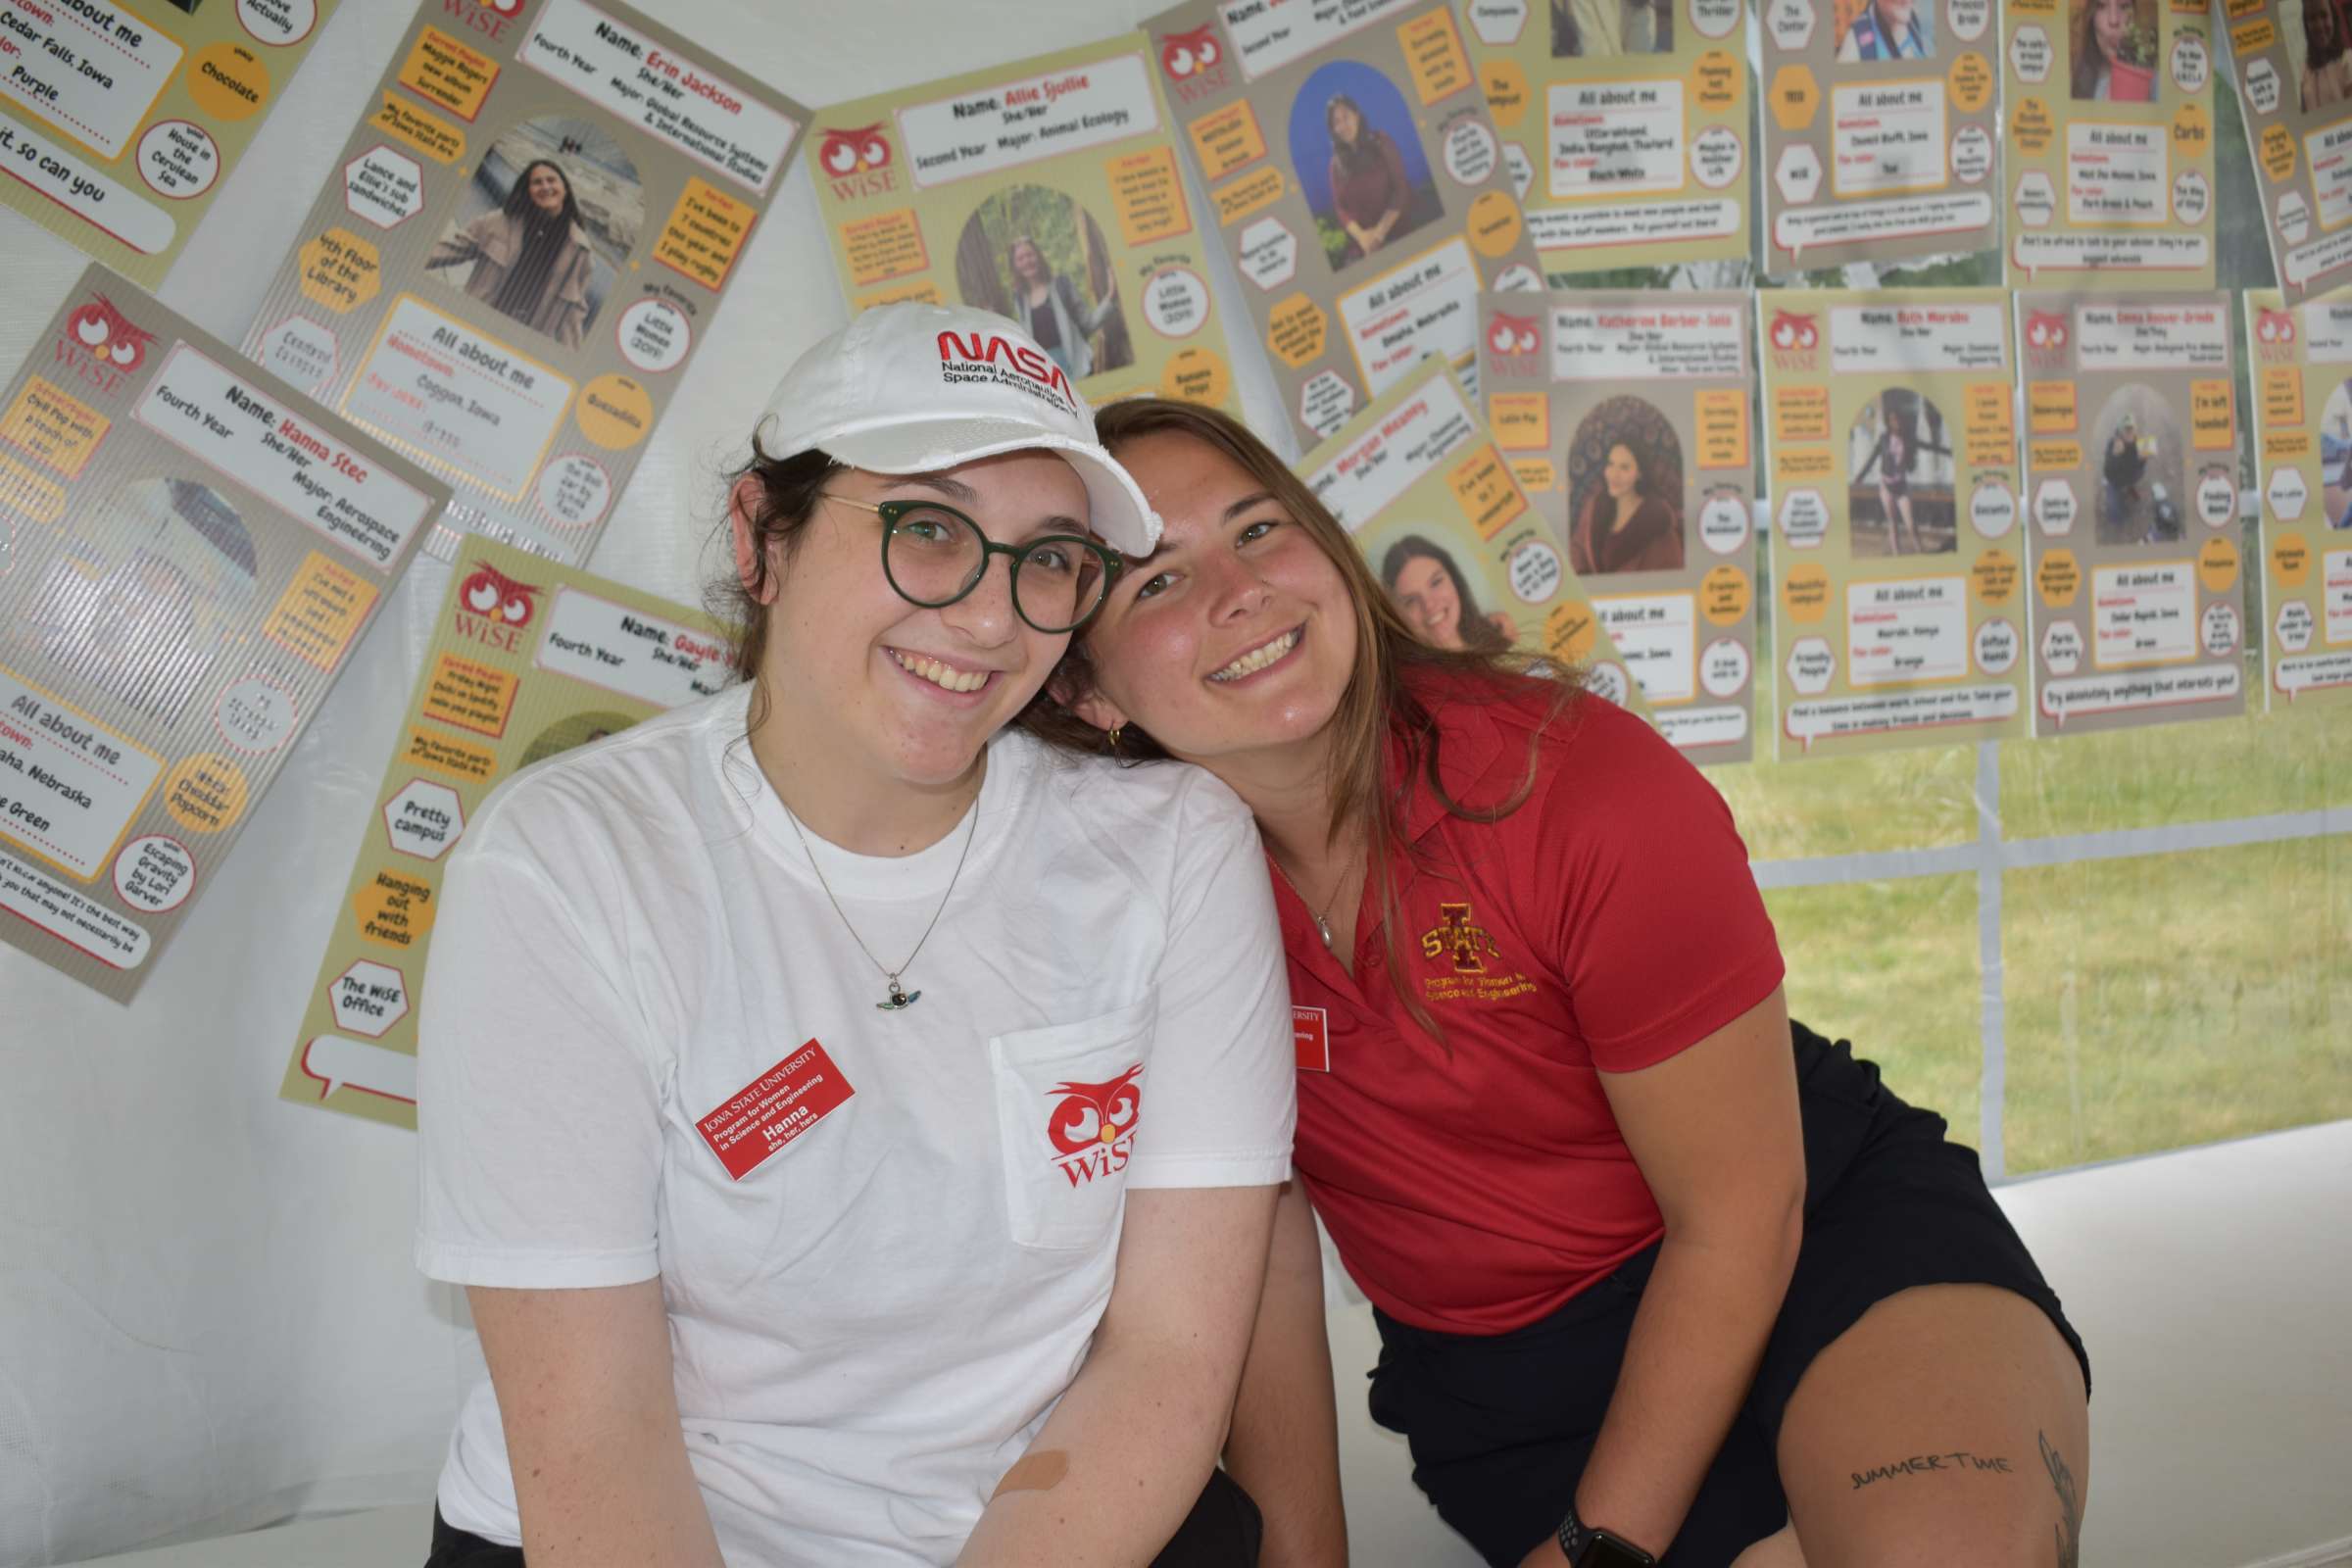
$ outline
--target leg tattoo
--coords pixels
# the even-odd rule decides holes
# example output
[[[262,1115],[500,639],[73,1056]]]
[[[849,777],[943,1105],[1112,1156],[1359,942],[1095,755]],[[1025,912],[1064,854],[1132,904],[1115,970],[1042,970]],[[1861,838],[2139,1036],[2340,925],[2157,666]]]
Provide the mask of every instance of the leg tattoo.
[[[2060,1501],[2061,1520],[2055,1531],[2059,1568],[2080,1568],[2080,1498],[2075,1479],[2066,1463],[2044,1435],[2037,1433],[2040,1452]]]

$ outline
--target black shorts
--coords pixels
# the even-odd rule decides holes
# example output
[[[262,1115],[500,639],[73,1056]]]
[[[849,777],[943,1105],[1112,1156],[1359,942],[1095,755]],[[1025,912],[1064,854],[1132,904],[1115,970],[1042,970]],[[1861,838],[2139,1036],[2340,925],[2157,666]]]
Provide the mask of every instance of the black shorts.
[[[1943,1118],[1905,1103],[1882,1084],[1876,1065],[1792,1023],[1808,1179],[1804,1237],[1791,1280],[1750,1391],[1664,1564],[1668,1568],[1717,1568],[1788,1521],[1775,1458],[1783,1412],[1811,1360],[1880,1300],[1913,1286],[1988,1283],[2014,1292],[2042,1307],[2090,1377],[2084,1348],[2017,1233],[1987,1192],[1975,1152],[1948,1140]],[[1512,1568],[1564,1518],[1613,1393],[1635,1312],[1658,1252],[1654,1244],[1541,1322],[1499,1336],[1464,1336],[1416,1329],[1375,1311],[1383,1347],[1369,1392],[1372,1418],[1408,1439],[1416,1482],[1443,1518],[1497,1568]]]
[[[1184,1522],[1152,1563],[1151,1568],[1256,1568],[1262,1537],[1262,1518],[1255,1501],[1221,1469],[1212,1471],[1209,1482]],[[432,1544],[424,1568],[526,1568],[521,1548],[503,1545],[448,1524],[435,1507]]]

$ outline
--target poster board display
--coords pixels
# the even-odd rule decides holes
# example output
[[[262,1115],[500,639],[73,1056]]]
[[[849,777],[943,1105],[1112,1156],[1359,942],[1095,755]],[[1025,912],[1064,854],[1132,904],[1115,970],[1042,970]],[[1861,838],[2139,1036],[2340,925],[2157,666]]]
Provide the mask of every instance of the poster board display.
[[[2009,294],[1999,288],[1891,291],[1765,290],[1757,298],[1774,524],[1770,560],[1776,589],[1777,752],[1783,760],[2024,735],[2029,612],[2020,511]]]
[[[157,290],[225,178],[244,154],[340,0],[0,0],[0,200],[147,290]]]
[[[1996,120],[1994,0],[1767,0],[1762,9],[1764,271],[1775,276],[1858,262],[1884,264],[1990,249],[1999,241],[1998,193],[2005,189]]]
[[[2211,288],[2215,281],[2215,138],[2212,96],[2215,67],[2207,0],[2008,0],[2003,13],[2007,166],[2002,187],[2008,205],[2006,278],[2012,287],[2072,286],[2099,290]]]
[[[454,505],[426,549],[449,560],[460,532],[482,532],[565,563],[584,562],[704,337],[755,228],[786,172],[808,113],[612,0],[447,0],[419,9],[275,276],[245,342],[248,355],[451,481]]]
[[[1547,7],[1533,0],[1461,0],[1460,21],[1534,241],[1547,274],[1555,276],[1638,266],[1668,267],[1690,262],[1749,260],[1754,127],[1746,62],[1747,0],[1563,0]]]
[[[2026,416],[2027,489],[2035,596],[2033,623],[2034,733],[2048,736],[2242,714],[2245,586],[2237,538],[2238,449],[2230,299],[2219,293],[2101,297],[2023,292],[2015,300]]]
[[[0,939],[118,1002],[130,1002],[225,857],[448,497],[448,489],[95,264],[84,271],[0,400]]]
[[[433,631],[281,1085],[282,1100],[414,1129],[416,1005],[449,854],[493,787],[516,770],[733,684],[732,651],[717,625],[697,612],[476,537],[465,542]]]
[[[2248,608],[2263,629],[2266,707],[2305,709],[2352,703],[2352,297],[2336,296],[2290,306],[2279,291],[2248,291],[2245,304],[2257,434],[2256,484],[2261,497],[2259,595]]]
[[[1743,761],[1753,756],[1752,680],[1757,653],[1754,563],[1751,310],[1745,294],[1667,293],[1611,294],[1554,291],[1544,295],[1482,295],[1481,375],[1487,419],[1515,475],[1558,541],[1666,736],[1697,763]]]
[[[1240,411],[1225,337],[1207,280],[1203,228],[1185,190],[1149,39],[1135,31],[1094,44],[828,108],[816,117],[805,152],[851,311],[903,300],[964,304],[1017,319],[1091,403],[1144,391]]]
[[[1649,717],[1625,661],[1542,515],[1520,487],[1471,399],[1443,359],[1432,357],[1297,465],[1296,471],[1348,531],[1405,621],[1426,641],[1442,647],[1524,652],[1585,667],[1587,687]]]
[[[2352,281],[2352,55],[2343,36],[2352,26],[2331,0],[2316,0],[2310,5],[2275,0],[2216,0],[2216,24],[2228,26],[2233,88],[2237,93],[2278,287],[2288,305]]]
[[[1492,119],[1452,11],[1424,0],[1270,5],[1263,0],[1193,0],[1147,23],[1186,156],[1209,200],[1216,236],[1242,279],[1241,290],[1300,449],[1333,435],[1370,402],[1411,376],[1423,356],[1440,355],[1466,378],[1476,375],[1477,295],[1483,288],[1541,288],[1542,275]]]

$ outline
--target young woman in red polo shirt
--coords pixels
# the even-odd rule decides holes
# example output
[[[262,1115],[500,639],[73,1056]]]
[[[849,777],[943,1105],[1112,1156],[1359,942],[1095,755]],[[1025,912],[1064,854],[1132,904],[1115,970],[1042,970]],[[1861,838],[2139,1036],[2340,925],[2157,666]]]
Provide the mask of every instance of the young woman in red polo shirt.
[[[1278,459],[1232,419],[1189,405],[1134,399],[1102,410],[1098,428],[1165,520],[1159,548],[1129,566],[1062,675],[1070,744],[1206,766],[1253,808],[1276,878],[1301,1050],[1295,1186],[1286,1195],[1226,1463],[1265,1509],[1268,1566],[1346,1559],[1312,1201],[1376,1311],[1384,1348],[1371,1383],[1372,1415],[1409,1438],[1416,1484],[1492,1564],[1767,1568],[1905,1562],[2075,1563],[2087,1465],[2087,1362],[2053,1295],[1984,1187],[1975,1155],[1881,1085],[1875,1067],[1787,1019],[1781,956],[1727,808],[1698,772],[1633,715],[1496,656],[1430,649],[1412,635],[1339,526]]]

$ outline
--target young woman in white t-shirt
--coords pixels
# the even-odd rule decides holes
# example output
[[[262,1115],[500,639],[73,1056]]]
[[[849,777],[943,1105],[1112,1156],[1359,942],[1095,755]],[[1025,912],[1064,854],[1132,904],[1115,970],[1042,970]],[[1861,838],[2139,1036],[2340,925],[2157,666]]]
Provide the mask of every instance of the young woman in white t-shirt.
[[[446,884],[421,1019],[419,1267],[467,1289],[491,1376],[464,1410],[440,1485],[433,1564],[822,1565],[1254,1562],[1256,1510],[1214,1466],[1243,1363],[1291,1140],[1293,1049],[1279,931],[1250,814],[1209,774],[1168,768],[1144,781],[1053,754],[1016,727],[1117,565],[1111,546],[1149,551],[1158,523],[1094,439],[1092,416],[1052,360],[1000,317],[910,304],[869,312],[803,358],[779,385],[729,503],[749,683],[520,773],[468,822]]]

